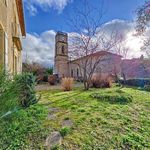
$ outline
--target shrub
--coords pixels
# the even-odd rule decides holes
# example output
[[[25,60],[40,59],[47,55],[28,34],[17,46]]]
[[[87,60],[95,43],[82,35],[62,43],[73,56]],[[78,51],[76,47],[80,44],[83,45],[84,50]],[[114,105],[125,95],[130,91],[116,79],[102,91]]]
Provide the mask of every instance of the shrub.
[[[132,102],[132,98],[133,100],[132,96],[129,95],[129,94],[122,92],[114,92],[110,93],[112,92],[108,93],[109,92],[103,93],[104,92],[100,93],[93,93],[91,96],[94,98],[99,99],[97,100],[107,101],[111,103],[127,103]]]
[[[91,86],[95,88],[110,88],[112,86],[112,82],[110,78],[106,76],[107,77],[101,77],[100,75],[96,75],[92,78],[91,83],[92,85]]]
[[[150,85],[150,79],[146,79],[142,78],[144,79],[138,78],[136,79],[129,79],[125,81],[124,80],[120,80],[120,83],[125,85],[132,86],[142,87],[142,88],[146,85]]]
[[[48,82],[48,75],[44,75],[43,78],[43,82]]]
[[[15,82],[10,79],[8,74],[4,73],[4,72],[1,68],[0,70],[0,117],[1,117],[7,113],[9,112],[10,113],[17,105],[18,100],[17,91],[16,93],[17,89],[15,87]]]
[[[36,83],[38,84],[42,83],[44,78],[43,75],[38,75],[36,78]]]
[[[49,75],[53,75],[53,68],[48,68],[47,70],[46,68],[46,73]]]
[[[55,85],[57,81],[57,79],[55,75],[51,75],[48,77],[48,81],[50,85]]]
[[[48,130],[42,123],[47,115],[48,111],[44,106],[38,104],[33,106],[33,105],[26,109],[20,109],[20,110],[15,112],[10,116],[8,116],[0,120],[0,149],[7,150],[5,149],[12,150],[18,150],[37,149],[41,149],[41,143],[43,142],[43,138],[47,138],[45,137]]]
[[[73,87],[73,83],[74,79],[72,78],[63,78],[62,80],[62,84],[61,84],[64,91],[71,91]]]
[[[37,63],[33,62],[34,63],[23,63],[23,72],[25,73],[29,72],[27,73],[33,73],[33,74],[38,76],[42,74],[45,74],[46,70],[46,68],[41,65]]]
[[[145,90],[150,92],[150,85],[145,85],[144,87],[144,91]]]
[[[71,128],[67,127],[65,127],[61,129],[60,132],[61,136],[63,137],[70,133],[71,132]]]
[[[34,78],[33,74],[27,73],[23,73],[22,75],[18,75],[15,77],[16,85],[18,89],[19,101],[20,106],[25,107],[25,108],[30,106],[30,105],[34,104],[38,102],[38,100],[36,96],[35,89],[35,76]]]

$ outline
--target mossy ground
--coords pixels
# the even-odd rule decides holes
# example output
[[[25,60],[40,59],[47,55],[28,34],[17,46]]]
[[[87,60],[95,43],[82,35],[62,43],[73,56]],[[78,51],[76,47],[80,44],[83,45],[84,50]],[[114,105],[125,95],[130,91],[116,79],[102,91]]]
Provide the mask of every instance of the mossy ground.
[[[46,128],[50,128],[55,131],[60,131],[62,127],[62,123],[66,118],[72,120],[73,124],[70,131],[64,138],[63,143],[60,149],[77,150],[97,150],[128,149],[150,149],[150,92],[141,91],[135,88],[126,88],[120,89],[124,92],[132,96],[134,100],[130,103],[124,104],[112,104],[108,102],[102,101],[95,99],[90,96],[92,93],[103,92],[114,92],[118,91],[119,87],[115,87],[110,89],[92,89],[88,91],[84,91],[79,88],[75,90],[68,92],[63,92],[60,90],[47,91],[41,92],[42,96],[40,103],[48,107],[52,107],[57,108],[61,111],[56,112],[56,118],[53,120],[45,120],[44,124]]]

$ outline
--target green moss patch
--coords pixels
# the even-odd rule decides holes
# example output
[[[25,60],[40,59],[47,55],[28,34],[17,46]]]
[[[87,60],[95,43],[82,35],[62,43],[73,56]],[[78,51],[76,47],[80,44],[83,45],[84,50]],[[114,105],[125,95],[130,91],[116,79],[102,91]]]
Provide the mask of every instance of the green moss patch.
[[[97,100],[107,101],[111,103],[119,103],[123,104],[127,103],[132,102],[133,97],[131,95],[120,90],[115,90],[117,91],[114,91],[110,92],[112,91],[106,92],[93,93],[90,95],[94,98],[99,99]]]

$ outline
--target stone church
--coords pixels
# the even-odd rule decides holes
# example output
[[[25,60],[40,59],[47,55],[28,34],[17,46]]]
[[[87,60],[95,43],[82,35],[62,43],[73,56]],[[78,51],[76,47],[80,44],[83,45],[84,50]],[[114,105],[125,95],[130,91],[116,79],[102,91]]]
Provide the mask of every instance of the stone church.
[[[55,39],[55,52],[54,69],[54,74],[57,74],[59,78],[64,77],[72,77],[77,79],[78,77],[82,78],[81,71],[78,64],[81,63],[79,62],[85,58],[82,57],[74,60],[70,60],[69,58],[68,49],[68,35],[65,33],[61,32],[57,32]],[[101,72],[104,74],[108,74],[106,75],[113,74],[114,72],[114,68],[116,72],[117,71],[118,74],[121,74],[121,67],[120,69],[122,57],[119,55],[114,54],[109,52],[103,51],[99,51],[89,56],[92,57],[101,56],[102,58],[99,64],[100,67],[101,65]]]

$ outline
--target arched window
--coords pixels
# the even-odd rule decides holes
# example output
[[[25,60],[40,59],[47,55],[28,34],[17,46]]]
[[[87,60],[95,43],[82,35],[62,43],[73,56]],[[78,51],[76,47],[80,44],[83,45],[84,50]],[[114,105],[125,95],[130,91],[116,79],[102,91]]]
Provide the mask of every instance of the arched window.
[[[77,67],[77,77],[79,77],[79,69]]]
[[[71,77],[73,77],[74,76],[73,71],[73,69],[71,69]]]
[[[62,49],[62,54],[65,54],[65,48],[63,44]]]

